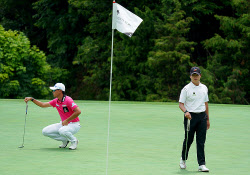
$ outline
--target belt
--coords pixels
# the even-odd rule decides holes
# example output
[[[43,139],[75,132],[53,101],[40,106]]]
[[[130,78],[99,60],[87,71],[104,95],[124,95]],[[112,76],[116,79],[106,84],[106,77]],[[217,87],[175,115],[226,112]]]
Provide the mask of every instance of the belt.
[[[205,111],[201,112],[191,112],[189,113],[201,114],[199,113],[204,113]]]

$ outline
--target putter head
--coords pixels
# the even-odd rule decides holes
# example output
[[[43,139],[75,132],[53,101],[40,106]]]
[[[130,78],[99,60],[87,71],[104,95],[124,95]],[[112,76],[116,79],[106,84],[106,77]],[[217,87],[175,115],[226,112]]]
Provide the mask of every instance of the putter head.
[[[19,148],[23,148],[25,146],[23,145],[21,146],[17,147]]]

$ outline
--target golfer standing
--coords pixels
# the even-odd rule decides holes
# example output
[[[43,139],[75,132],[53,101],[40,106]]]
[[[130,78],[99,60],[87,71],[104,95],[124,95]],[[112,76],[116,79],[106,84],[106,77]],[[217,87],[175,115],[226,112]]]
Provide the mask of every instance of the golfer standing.
[[[56,107],[61,118],[61,122],[59,123],[53,124],[46,127],[42,130],[43,135],[49,137],[58,141],[62,141],[62,145],[59,146],[59,148],[66,148],[69,142],[71,142],[71,146],[68,148],[73,150],[77,148],[78,141],[74,134],[76,134],[79,130],[81,126],[80,125],[78,116],[81,114],[81,111],[71,97],[65,95],[65,88],[64,84],[60,83],[56,83],[54,87],[50,87],[50,88],[53,92],[53,96],[56,98],[49,102],[41,102],[37,100],[32,97],[26,97],[24,101],[27,103],[30,100],[37,105],[41,107]]]
[[[199,166],[198,171],[207,172],[210,170],[205,166],[205,154],[204,149],[207,129],[211,128],[210,127],[209,117],[208,100],[209,102],[208,95],[208,89],[204,84],[200,83],[201,73],[199,67],[192,67],[190,71],[190,76],[191,82],[184,87],[181,92],[179,101],[179,105],[180,109],[184,112],[184,118],[185,138],[183,142],[182,154],[180,162],[180,168],[185,170],[186,166],[186,160],[188,159],[188,155],[189,149],[192,143],[194,138],[194,134],[196,133],[197,154],[197,158]],[[187,131],[187,127],[190,129]],[[189,125],[191,126],[186,126]]]

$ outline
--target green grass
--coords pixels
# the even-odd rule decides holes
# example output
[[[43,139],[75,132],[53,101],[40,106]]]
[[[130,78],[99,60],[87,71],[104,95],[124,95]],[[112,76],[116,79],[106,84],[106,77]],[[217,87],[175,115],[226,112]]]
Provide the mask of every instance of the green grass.
[[[80,140],[77,150],[59,149],[58,145],[62,143],[43,136],[41,132],[44,127],[50,124],[57,123],[60,119],[56,109],[50,108],[41,108],[29,102],[24,149],[17,148],[22,144],[25,112],[25,103],[21,100],[8,100],[0,99],[0,138],[1,142],[0,157],[0,175],[48,175],[52,174],[91,175],[106,175],[106,160],[108,121],[108,102],[90,101],[76,101],[82,112],[80,118],[82,127],[76,136]],[[196,158],[196,142],[193,143],[190,152],[186,170],[179,170],[179,162],[181,154],[181,148],[184,136],[183,121],[183,114],[178,107],[178,103],[155,103],[133,102],[111,102],[111,109],[110,133],[109,152],[109,160],[108,175],[170,175],[189,174],[191,175],[202,174],[197,171],[198,166]],[[227,174],[238,175],[249,174],[248,167],[250,160],[250,143],[249,139],[250,131],[249,127],[250,107],[243,105],[226,105],[210,104],[210,117],[211,127],[208,131],[206,145],[206,156],[207,166],[210,170],[209,174],[214,175],[222,175]]]

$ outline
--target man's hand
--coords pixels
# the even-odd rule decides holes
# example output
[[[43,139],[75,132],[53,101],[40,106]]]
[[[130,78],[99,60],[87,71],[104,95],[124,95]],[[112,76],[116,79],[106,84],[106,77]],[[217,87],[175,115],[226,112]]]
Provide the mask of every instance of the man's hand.
[[[207,131],[210,127],[210,122],[211,121],[207,120]]]
[[[65,119],[62,123],[63,126],[67,126],[68,124],[68,123]]]
[[[42,108],[48,107],[52,107],[49,102],[41,102],[37,100],[32,97],[25,97],[24,101],[27,103],[28,101],[32,100],[33,103],[40,107],[44,107]]]
[[[185,114],[186,115],[184,116],[190,120],[192,119],[191,114],[188,112],[186,112]]]
[[[179,108],[184,112],[184,116],[190,120],[192,119],[191,115],[187,110],[184,106],[184,103],[179,102]],[[187,111],[186,113],[183,111]]]
[[[25,97],[24,101],[27,103],[29,101],[33,99],[33,97]]]

